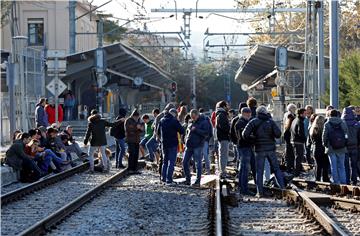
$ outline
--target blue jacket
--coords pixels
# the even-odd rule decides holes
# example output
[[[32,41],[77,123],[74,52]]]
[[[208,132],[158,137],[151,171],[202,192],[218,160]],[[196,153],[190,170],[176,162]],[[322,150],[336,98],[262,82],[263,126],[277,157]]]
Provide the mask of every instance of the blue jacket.
[[[48,125],[48,118],[47,114],[44,109],[44,107],[39,104],[36,106],[35,113],[35,121],[36,127],[38,127],[42,126],[47,127]]]
[[[206,139],[209,135],[209,124],[208,120],[204,116],[200,115],[198,119],[193,123],[189,123],[187,130],[186,142],[185,143],[187,148],[197,148],[202,147]]]
[[[177,133],[180,133],[182,136],[184,133],[184,129],[178,120],[173,116],[169,113],[166,113],[165,115],[160,121],[157,132],[161,138],[161,141],[163,148],[170,148],[177,147],[178,145],[178,138]]]
[[[349,150],[353,150],[358,148],[358,146],[360,143],[360,122],[356,120],[356,118],[355,114],[351,108],[349,107],[347,107],[343,109],[343,112],[341,118],[345,123],[347,125],[348,131],[347,149]]]

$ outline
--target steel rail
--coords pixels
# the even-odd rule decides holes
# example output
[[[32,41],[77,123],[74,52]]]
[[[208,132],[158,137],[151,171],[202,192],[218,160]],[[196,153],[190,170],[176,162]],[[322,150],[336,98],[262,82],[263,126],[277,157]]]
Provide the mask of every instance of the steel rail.
[[[45,178],[25,186],[17,189],[5,194],[0,197],[0,201],[2,206],[6,205],[11,202],[15,201],[20,198],[33,192],[41,189],[60,181],[72,176],[77,173],[82,172],[89,168],[89,163],[87,162],[88,163],[83,163],[77,166],[70,169]]]
[[[307,187],[311,189],[315,189],[319,188],[320,189],[329,189],[332,194],[335,195],[335,194],[344,195],[352,194],[353,197],[360,197],[360,187],[358,186],[347,185],[339,184],[335,184],[327,182],[316,181],[312,181],[295,178],[291,182],[299,188],[302,188]]]
[[[92,199],[98,194],[114,183],[118,181],[124,177],[129,173],[127,168],[112,176],[100,184],[88,191],[84,193],[69,203],[50,215],[33,225],[29,228],[21,232],[19,235],[29,235],[27,236],[40,235],[46,233],[49,229],[81,207]]]
[[[264,190],[270,192],[275,195],[280,196],[284,199],[286,199],[289,203],[293,204],[298,204],[302,207],[306,209],[306,211],[310,216],[314,217],[317,222],[331,235],[339,235],[344,236],[349,235],[340,228],[338,224],[327,215],[318,205],[313,199],[306,195],[306,192],[300,190],[296,188],[294,189],[288,189],[282,190],[278,188],[268,187],[264,186]],[[248,184],[250,188],[256,188],[256,185],[252,184]],[[331,201],[329,196],[329,200],[327,201]]]
[[[215,220],[216,234],[218,236],[222,236],[223,231],[222,226],[222,213],[221,196],[221,189],[220,178],[217,178],[216,181],[216,190],[215,194],[216,200],[215,204],[216,208]]]
[[[78,209],[91,200],[97,195],[116,182],[128,175],[128,169],[126,168],[102,182],[102,183],[89,190],[78,197],[55,212],[41,220],[27,229],[23,231],[18,235],[28,236],[41,235],[45,233],[51,229],[55,225],[64,219]],[[145,162],[139,160],[138,165],[139,168],[144,168]]]

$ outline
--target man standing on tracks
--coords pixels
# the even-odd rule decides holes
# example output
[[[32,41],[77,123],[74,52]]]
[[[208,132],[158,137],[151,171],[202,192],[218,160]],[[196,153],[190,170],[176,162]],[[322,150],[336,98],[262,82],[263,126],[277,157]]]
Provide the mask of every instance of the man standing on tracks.
[[[111,164],[107,157],[105,150],[107,144],[106,133],[105,127],[112,127],[114,124],[110,123],[103,119],[101,117],[97,110],[93,109],[88,119],[88,123],[87,130],[85,136],[84,142],[85,146],[86,146],[90,139],[90,146],[88,150],[89,159],[90,165],[90,173],[94,172],[94,154],[97,149],[100,149],[102,163],[104,172],[109,172],[110,170]]]
[[[247,139],[243,139],[242,133],[246,126],[249,122],[251,118],[251,108],[245,107],[241,109],[239,117],[234,126],[234,129],[236,133],[237,139],[237,144],[239,156],[240,163],[239,170],[239,181],[240,193],[245,195],[250,194],[248,190],[248,177],[251,166],[251,162],[254,158],[254,154],[252,149],[252,145],[251,138]],[[256,173],[254,170],[253,175],[256,180]]]
[[[139,155],[139,151],[140,135],[144,128],[140,121],[139,122],[140,115],[137,109],[135,109],[132,113],[130,117],[125,120],[125,129],[126,139],[128,146],[129,157],[128,160],[128,169],[130,174],[139,174],[139,172],[137,172],[137,168]]]
[[[224,178],[225,176],[226,178],[226,168],[228,161],[229,144],[230,138],[230,123],[228,117],[228,105],[226,101],[221,101],[216,104],[216,132],[219,145],[219,158],[220,176]]]
[[[304,150],[306,139],[304,122],[306,114],[306,110],[304,108],[300,108],[297,112],[297,116],[292,123],[291,128],[291,142],[293,145],[295,153],[295,176],[299,176],[299,175],[302,170],[302,161],[304,158]]]
[[[256,109],[257,117],[251,120],[246,126],[243,132],[242,131],[242,136],[245,140],[249,140],[253,134],[255,141],[255,152],[256,170],[256,174],[257,196],[262,198],[263,194],[263,176],[265,159],[268,159],[275,173],[276,179],[281,189],[285,187],[283,175],[280,169],[278,161],[275,153],[276,147],[276,143],[275,139],[281,137],[281,131],[274,121],[271,119],[265,106],[260,106]]]
[[[196,168],[197,168],[196,172],[197,176],[196,180],[192,186],[199,187],[200,185],[202,169],[202,152],[204,143],[206,138],[209,134],[209,123],[203,115],[200,115],[199,111],[195,109],[190,110],[190,114],[192,121],[188,126],[187,130],[187,134],[185,140],[185,150],[183,162],[183,167],[186,179],[185,184],[190,185],[191,184],[190,163],[191,157],[193,157],[196,163]]]
[[[153,136],[159,144],[161,140],[161,137],[159,131],[159,125],[161,120],[165,115],[167,112],[168,114],[171,109],[175,108],[175,105],[172,103],[168,103],[160,114],[156,116],[153,124],[154,128],[154,131]],[[160,177],[160,180],[162,180],[162,172],[163,156],[161,150],[159,153],[159,169],[158,169]],[[161,144],[160,147],[161,148],[162,148]]]
[[[177,113],[175,108],[171,108],[168,113],[167,111],[164,116],[160,121],[158,128],[158,134],[159,134],[162,146],[163,159],[162,170],[162,177],[161,181],[168,184],[172,184],[173,180],[173,174],[177,155],[178,139],[178,132],[182,135],[184,134],[184,129],[180,123],[177,119]]]
[[[338,110],[334,109],[330,111],[330,116],[324,126],[324,129],[322,137],[323,141],[323,145],[325,146],[325,151],[328,155],[330,160],[331,169],[331,173],[333,180],[334,184],[346,184],[345,159],[345,155],[347,151],[346,145],[348,137],[348,129],[345,123],[338,116]]]
[[[146,144],[146,148],[148,149],[149,154],[149,158],[152,162],[156,159],[157,164],[159,161],[159,155],[157,151],[158,145],[158,143],[156,139],[155,125],[155,121],[158,116],[160,112],[160,110],[158,109],[154,109],[152,112],[152,113],[154,117],[154,123],[153,121],[151,127],[153,131],[153,132],[152,136]]]
[[[115,125],[110,130],[110,135],[114,137],[116,145],[115,160],[116,160],[115,167],[116,168],[125,168],[125,167],[122,163],[123,158],[125,155],[126,150],[125,139],[125,119],[127,111],[123,108],[119,108],[119,114],[116,118]]]
[[[347,148],[347,153],[345,157],[345,162],[346,180],[347,184],[351,184],[355,186],[357,185],[358,169],[357,163],[358,161],[358,145],[360,142],[360,122],[356,120],[356,116],[354,111],[354,107],[345,107],[343,111],[341,118],[347,126],[348,130],[348,136],[349,134],[348,140],[346,144]]]

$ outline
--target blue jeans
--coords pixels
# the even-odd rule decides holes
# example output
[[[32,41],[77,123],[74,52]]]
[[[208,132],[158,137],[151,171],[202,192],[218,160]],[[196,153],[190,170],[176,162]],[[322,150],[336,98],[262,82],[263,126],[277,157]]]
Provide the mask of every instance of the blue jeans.
[[[121,166],[122,165],[122,161],[126,151],[126,147],[125,140],[123,139],[115,139],[116,145],[116,151],[115,156],[116,160],[115,167],[117,168]]]
[[[210,172],[210,166],[209,151],[209,142],[207,141],[205,141],[203,146],[202,155],[205,162],[205,167],[208,175]]]
[[[338,154],[332,153],[330,154],[328,154],[330,160],[331,168],[331,174],[333,179],[333,183],[338,184],[346,184],[346,180],[345,163],[345,153]]]
[[[146,148],[148,149],[149,155],[150,160],[153,161],[155,160],[155,153],[157,149],[158,145],[158,142],[157,142],[155,137],[151,137],[147,143],[146,144]]]
[[[280,188],[284,188],[285,186],[284,182],[284,178],[279,166],[275,151],[268,151],[264,152],[255,152],[256,170],[256,180],[257,190],[258,194],[263,194],[263,177],[265,161],[267,159],[272,167],[275,173],[276,179]]]
[[[175,146],[176,147],[166,148],[162,147],[163,151],[163,156],[162,175],[162,180],[163,182],[172,183],[173,181],[173,176],[174,168],[176,160],[177,154],[177,147]]]
[[[203,146],[196,148],[190,148],[186,147],[184,155],[183,163],[183,167],[186,180],[189,181],[191,180],[190,167],[190,163],[191,157],[193,157],[196,164],[196,173],[197,177],[196,179],[196,183],[200,183],[202,170],[202,152]]]
[[[252,149],[249,147],[239,147],[238,150],[238,156],[240,160],[239,178],[239,182],[240,192],[243,193],[247,193],[248,191],[248,176],[250,171],[251,165],[251,158],[252,160],[254,154],[253,153]]]
[[[348,152],[345,157],[345,164],[346,178],[347,184],[350,184],[350,179],[352,183],[352,184],[356,185],[357,181],[358,173],[357,169],[358,169],[357,165],[358,159],[358,150],[356,149],[348,149]]]

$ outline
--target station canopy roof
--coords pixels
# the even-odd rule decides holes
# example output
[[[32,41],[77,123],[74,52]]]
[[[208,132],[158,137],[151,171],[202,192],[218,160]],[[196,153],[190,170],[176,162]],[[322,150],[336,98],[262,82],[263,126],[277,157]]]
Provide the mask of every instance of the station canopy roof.
[[[121,43],[115,43],[117,44],[108,45],[103,47],[104,53],[104,62],[109,73],[114,74],[123,78],[132,80],[136,77],[143,77],[143,83],[148,86],[160,89],[168,89],[173,81],[170,75],[154,63],[132,48]],[[72,81],[80,79],[90,79],[96,67],[96,49],[92,49],[92,50],[81,52],[67,56],[67,71],[66,76],[62,79],[65,81]]]
[[[274,73],[275,67],[275,55],[276,47],[262,45],[258,45],[251,49],[249,54],[243,63],[238,70],[235,76],[235,81],[241,84],[245,84],[249,86],[253,85],[257,82],[266,78],[270,78],[276,76],[276,73]],[[304,66],[304,53],[298,51],[288,50],[288,61],[289,69],[296,70],[303,70]],[[325,57],[325,68],[329,68],[329,61],[327,57]]]

